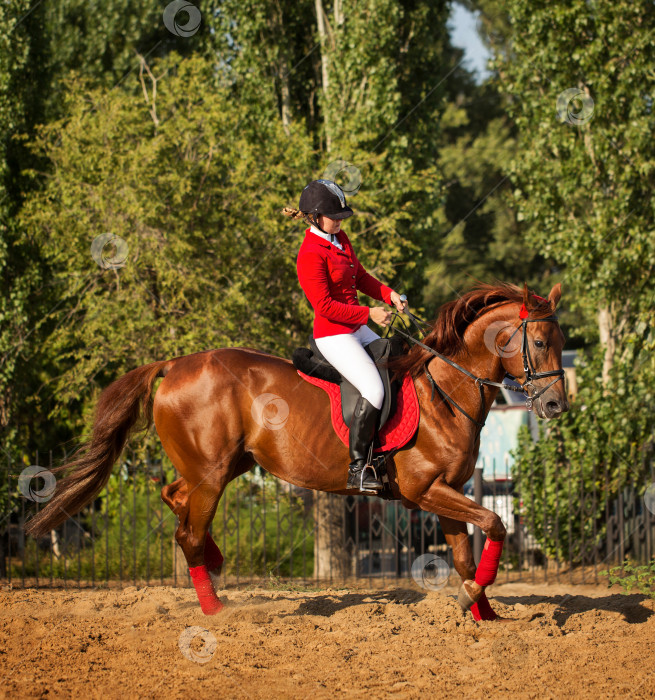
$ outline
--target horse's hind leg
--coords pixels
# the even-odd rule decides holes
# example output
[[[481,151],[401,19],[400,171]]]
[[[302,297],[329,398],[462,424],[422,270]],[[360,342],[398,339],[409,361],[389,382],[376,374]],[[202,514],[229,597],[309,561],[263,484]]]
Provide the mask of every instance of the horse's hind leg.
[[[215,614],[221,610],[223,606],[216,594],[209,572],[208,566],[215,568],[222,563],[222,555],[212,540],[213,547],[207,547],[208,542],[207,538],[209,525],[214,517],[219,500],[227,483],[200,483],[191,487],[185,479],[178,479],[162,491],[162,499],[169,505],[179,518],[179,523],[175,537],[185,556],[193,583],[202,609],[205,614]],[[211,560],[206,564],[206,549]]]
[[[185,518],[188,507],[188,484],[184,478],[180,478],[161,489],[161,498],[178,517],[183,513]],[[224,558],[220,550],[214,541],[208,530],[207,533],[204,548],[204,562],[215,584],[220,575],[222,568]]]

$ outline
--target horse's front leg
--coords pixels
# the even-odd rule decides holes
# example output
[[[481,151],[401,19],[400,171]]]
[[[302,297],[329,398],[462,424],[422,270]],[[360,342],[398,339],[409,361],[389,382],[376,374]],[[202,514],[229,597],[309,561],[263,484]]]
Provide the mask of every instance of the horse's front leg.
[[[454,566],[462,580],[462,584],[473,581],[476,573],[476,569],[468,535],[466,523],[449,518],[442,515],[438,518],[447,543],[452,548]],[[498,617],[491,607],[483,588],[481,594],[471,606],[471,611],[475,620],[494,620]]]
[[[495,581],[500,561],[506,530],[499,515],[477,504],[447,484],[443,478],[437,477],[428,487],[422,490],[416,487],[413,494],[411,487],[406,495],[423,509],[437,514],[442,522],[450,520],[462,523],[457,530],[454,525],[451,530],[453,541],[457,549],[461,568],[458,572],[464,578],[459,594],[459,602],[464,610],[472,609],[473,605],[478,603],[478,610],[474,614],[481,614],[480,605],[486,610],[489,606],[484,595],[484,589]],[[479,566],[475,568],[469,544],[462,544],[466,531],[465,522],[477,525],[487,536]]]

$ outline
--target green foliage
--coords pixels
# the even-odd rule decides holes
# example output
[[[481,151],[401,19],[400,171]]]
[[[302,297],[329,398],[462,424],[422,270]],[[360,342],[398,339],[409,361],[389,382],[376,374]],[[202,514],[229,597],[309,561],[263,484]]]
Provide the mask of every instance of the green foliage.
[[[277,577],[312,578],[314,568],[314,519],[311,512],[307,512],[302,499],[294,491],[282,486],[278,480],[262,470],[256,470],[248,479],[231,482],[226,489],[220,504],[215,526],[222,520],[226,524],[216,528],[215,540],[225,555],[224,572],[229,576],[262,576],[273,580]]]
[[[113,472],[106,487],[95,502],[72,520],[58,534],[59,556],[39,546],[45,544],[32,539],[26,540],[25,562],[14,555],[11,564],[13,578],[28,577],[92,580],[145,580],[170,579],[174,574],[174,556],[184,558],[180,550],[174,555],[175,516],[160,500],[161,482],[168,483],[178,476],[170,465],[160,470],[159,464],[128,459]],[[311,514],[306,514],[302,499],[290,492],[282,492],[278,481],[269,475],[249,474],[246,478],[228,485],[213,525],[215,540],[225,556],[223,572],[230,577],[294,577],[311,578],[313,573],[314,522]]]
[[[456,65],[462,55],[450,46],[446,25],[450,7],[447,2],[399,2],[395,0],[350,3],[308,0],[301,2],[230,2],[224,3],[214,25],[224,60],[221,73],[237,98],[251,103],[255,98],[267,112],[274,106],[284,122],[304,121],[320,153],[313,177],[321,176],[332,162],[345,161],[358,170],[362,188],[349,199],[357,215],[345,224],[356,245],[359,257],[375,276],[407,293],[417,307],[424,301],[425,267],[435,256],[444,197],[443,177],[435,157],[441,142],[441,122],[448,94],[472,83],[466,71]],[[324,35],[319,34],[316,13],[319,6],[325,14]],[[351,169],[333,175],[344,186],[350,184]]]
[[[31,128],[34,122],[42,116],[42,97],[45,86],[43,76],[36,67],[43,54],[39,40],[39,25],[29,13],[30,2],[26,0],[13,0],[0,6],[0,290],[0,426],[3,430],[4,449],[28,439],[28,431],[18,423],[15,406],[28,404],[28,414],[33,415],[35,399],[40,384],[38,371],[25,360],[38,346],[38,337],[34,332],[34,324],[42,304],[41,292],[48,278],[38,248],[23,239],[14,218],[22,200],[24,180],[19,173],[20,167],[34,162],[25,158],[25,149],[19,138],[20,133]],[[39,366],[47,368],[47,361]]]
[[[513,28],[510,54],[496,59],[503,86],[513,97],[508,107],[519,131],[519,157],[514,160],[512,170],[517,186],[513,194],[522,219],[528,224],[527,239],[564,267],[569,306],[583,310],[592,322],[599,306],[615,305],[615,322],[622,320],[627,328],[652,308],[655,243],[651,197],[655,148],[652,138],[653,116],[650,98],[655,83],[651,68],[655,59],[655,19],[650,2],[540,2],[527,4],[517,0],[506,4]],[[569,88],[577,89],[582,97],[566,101],[560,95]],[[563,102],[559,119],[557,111],[558,98]]]
[[[502,87],[512,96],[507,108],[515,122],[518,136],[517,154],[510,167],[516,187],[513,196],[527,241],[559,262],[565,310],[574,311],[575,334],[594,348],[583,355],[577,374],[580,391],[570,412],[549,429],[546,439],[533,446],[525,439],[517,453],[516,474],[519,479],[533,478],[535,490],[547,496],[529,515],[539,522],[541,507],[549,516],[544,520],[554,523],[553,503],[567,504],[567,485],[561,475],[572,471],[580,479],[581,491],[568,506],[583,514],[586,538],[602,518],[604,502],[590,503],[587,497],[606,483],[611,500],[630,478],[642,490],[647,485],[655,428],[651,406],[655,397],[655,371],[652,311],[655,306],[655,242],[652,199],[654,147],[652,138],[653,118],[651,95],[654,87],[655,19],[650,2],[540,2],[527,4],[518,0],[504,4],[512,28],[508,51],[498,54],[495,63]],[[554,542],[552,532],[545,526],[536,535],[548,550],[582,560],[578,545]],[[579,97],[566,99],[568,89],[575,89]]]
[[[489,281],[496,279],[518,282],[525,281],[538,288],[544,275],[544,261],[537,248],[527,245],[511,197],[510,162],[516,153],[516,141],[511,123],[502,112],[502,99],[495,87],[489,84],[459,95],[457,101],[448,105],[441,121],[443,132],[440,143],[438,166],[443,176],[447,189],[443,208],[436,213],[435,224],[442,233],[431,248],[431,261],[426,271],[427,284],[423,293],[426,303],[435,307],[451,299],[453,295],[469,288],[476,280]]]
[[[139,580],[171,577],[173,569],[173,550],[175,518],[159,499],[159,490],[151,475],[141,474],[130,476],[127,464],[123,464],[111,476],[107,485],[93,508],[87,508],[73,521],[69,521],[60,535],[59,556],[42,551],[37,554],[37,542],[31,538],[26,543],[24,575],[29,576],[90,580],[116,579],[123,580]],[[20,576],[23,571],[22,563],[14,560],[12,577]]]
[[[608,587],[618,584],[623,589],[621,592],[627,595],[634,592],[637,592],[655,599],[655,558],[650,563],[642,565],[638,565],[628,560],[621,566],[613,567],[607,572],[601,572],[601,575],[608,576]]]
[[[153,359],[238,344],[286,354],[304,341],[312,314],[295,278],[295,258],[303,227],[280,217],[280,207],[296,203],[302,186],[337,160],[346,160],[361,171],[362,188],[350,198],[357,215],[346,226],[368,271],[420,302],[426,264],[433,257],[435,226],[443,201],[442,180],[432,154],[438,145],[444,98],[451,85],[468,81],[445,32],[448,3],[324,3],[330,31],[326,41],[318,37],[314,2],[225,2],[213,11],[201,6],[204,21],[198,35],[185,39],[169,35],[155,7],[133,9],[127,0],[112,0],[100,8],[74,0],[37,6],[17,28],[9,48],[20,59],[5,92],[25,118],[14,123],[13,133],[21,133],[19,157],[7,177],[19,192],[3,241],[10,241],[4,286],[8,291],[0,348],[3,356],[0,416],[8,427],[2,442],[28,452],[69,439],[87,424],[98,392],[119,374]],[[123,238],[129,251],[124,267],[101,269],[89,254],[92,241],[103,233]],[[34,83],[19,80],[21,67],[35,73]],[[322,63],[327,63],[330,83],[322,86]],[[434,74],[444,74],[443,85],[434,86]]]
[[[218,11],[206,17],[211,30],[217,57],[216,79],[219,85],[230,88],[232,99],[256,106],[259,114],[266,114],[267,118],[281,118],[286,123],[296,121],[305,124],[310,134],[318,124],[317,105],[317,76],[319,71],[320,55],[315,34],[315,18],[314,0],[303,0],[296,2],[285,0],[223,0]]]
[[[524,437],[516,466],[518,479],[532,479],[541,509],[524,504],[549,552],[584,558],[577,545],[558,550],[549,528],[567,497],[559,476],[572,470],[588,494],[605,474],[613,497],[627,474],[643,485],[653,446],[652,404],[655,393],[654,279],[652,102],[655,19],[650,2],[469,0],[467,6],[482,9],[486,40],[495,53],[493,80],[479,87],[459,64],[463,54],[450,45],[446,24],[451,4],[444,1],[226,0],[214,6],[200,2],[202,29],[192,38],[175,37],[162,25],[162,6],[137,5],[131,0],[42,2],[11,0],[0,8],[0,378],[0,420],[3,448],[18,465],[36,448],[55,447],[88,426],[98,392],[123,372],[153,360],[229,345],[248,345],[285,355],[306,339],[312,313],[297,283],[294,261],[304,228],[279,216],[280,207],[296,203],[302,186],[342,159],[361,172],[361,189],[349,199],[356,213],[345,225],[367,270],[431,310],[477,278],[528,281],[543,293],[553,281],[564,281],[563,322],[574,342],[592,347],[579,371],[580,394],[572,410],[535,446]],[[556,119],[557,96],[571,87],[594,100],[593,116],[577,125]],[[100,266],[91,255],[91,243],[101,234],[120,236],[128,246],[123,267]],[[315,10],[324,8],[326,25],[320,36]],[[585,542],[596,521],[592,513],[584,526]]]
[[[526,429],[521,435],[514,455],[513,476],[522,486],[520,491],[534,493],[534,499],[523,498],[523,516],[534,528],[533,533],[549,556],[579,562],[590,560],[593,546],[602,544],[606,528],[606,503],[614,501],[621,489],[634,488],[642,494],[651,480],[651,463],[654,456],[652,415],[643,408],[652,401],[652,385],[640,379],[654,374],[652,354],[643,353],[641,364],[620,363],[613,368],[607,388],[611,395],[620,397],[619,401],[608,400],[598,381],[603,353],[597,352],[587,364],[578,366],[579,394],[568,412],[542,430],[540,441],[534,442]]]
[[[57,359],[58,369],[49,388],[57,401],[49,417],[61,420],[71,403],[82,398],[88,412],[98,390],[127,370],[157,359],[236,344],[283,352],[305,335],[298,310],[304,303],[295,280],[295,255],[302,231],[288,231],[278,212],[303,186],[312,153],[304,134],[293,128],[287,137],[279,123],[262,121],[244,104],[225,109],[229,97],[224,90],[207,92],[208,65],[196,58],[177,64],[174,57],[154,68],[157,79],[156,105],[146,105],[143,95],[87,90],[73,82],[68,117],[41,128],[35,145],[55,167],[44,188],[27,201],[19,217],[26,237],[44,248],[61,303],[49,316],[41,352]],[[128,250],[121,268],[104,268],[93,258],[91,247],[97,236],[110,233],[123,239]]]

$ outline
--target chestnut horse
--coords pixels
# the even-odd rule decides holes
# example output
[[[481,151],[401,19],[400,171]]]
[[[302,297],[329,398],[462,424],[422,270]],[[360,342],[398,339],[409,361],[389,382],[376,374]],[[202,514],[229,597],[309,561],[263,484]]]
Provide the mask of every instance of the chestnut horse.
[[[219,570],[224,558],[207,532],[227,484],[257,464],[281,479],[301,487],[339,494],[357,493],[345,490],[350,453],[331,428],[329,399],[325,392],[300,378],[291,361],[252,349],[236,347],[207,351],[151,363],[128,372],[103,390],[97,405],[92,436],[60,470],[73,470],[59,482],[53,498],[25,527],[29,535],[42,536],[88,504],[105,485],[129,435],[142,415],[146,428],[154,421],[161,443],[181,477],[162,489],[162,498],[180,519],[175,537],[185,555],[203,612],[211,615],[222,608],[209,573]],[[483,590],[495,579],[506,530],[499,516],[463,495],[462,489],[473,473],[479,447],[479,430],[506,374],[523,380],[539,417],[550,419],[569,409],[560,365],[564,338],[554,315],[562,291],[557,284],[545,300],[513,285],[481,285],[444,306],[423,343],[391,361],[398,376],[408,373],[413,377],[420,406],[420,423],[415,437],[386,463],[393,495],[408,508],[418,508],[437,514],[462,582],[459,602],[478,619],[496,619]],[[476,571],[465,523],[478,526],[488,537]],[[152,400],[153,385],[158,376],[163,378]]]

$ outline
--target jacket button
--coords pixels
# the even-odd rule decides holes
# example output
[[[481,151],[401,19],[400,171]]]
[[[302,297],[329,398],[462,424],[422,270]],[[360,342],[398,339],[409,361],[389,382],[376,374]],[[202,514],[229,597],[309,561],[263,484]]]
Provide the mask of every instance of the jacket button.
[[[351,269],[353,267],[355,266],[352,264],[350,264]]]
[[[351,285],[353,286],[350,288],[355,289],[355,285]]]
[[[355,275],[352,275],[352,278],[355,279]]]

